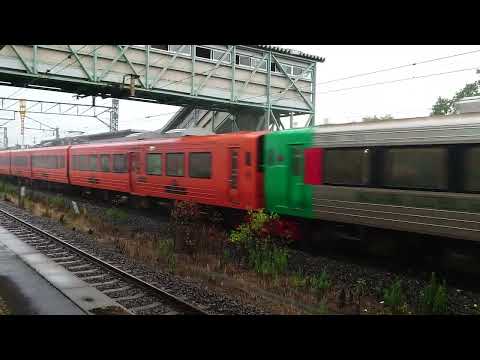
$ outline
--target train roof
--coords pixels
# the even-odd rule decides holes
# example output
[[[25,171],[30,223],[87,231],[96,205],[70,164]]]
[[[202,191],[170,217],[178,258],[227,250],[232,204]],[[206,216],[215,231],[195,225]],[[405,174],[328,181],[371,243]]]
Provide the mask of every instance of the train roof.
[[[375,145],[379,146],[398,145],[419,145],[461,143],[480,143],[480,113],[470,113],[445,116],[437,116],[388,120],[382,120],[359,123],[326,125],[313,127],[315,145],[327,147],[362,146]]]
[[[114,147],[132,147],[140,145],[149,145],[161,143],[174,143],[185,142],[189,143],[196,142],[223,141],[233,141],[239,138],[258,138],[265,134],[265,131],[257,131],[253,132],[247,131],[242,131],[240,132],[223,134],[203,135],[194,135],[174,137],[157,138],[134,141],[116,142],[96,143],[86,144],[72,145],[73,149],[101,148]]]

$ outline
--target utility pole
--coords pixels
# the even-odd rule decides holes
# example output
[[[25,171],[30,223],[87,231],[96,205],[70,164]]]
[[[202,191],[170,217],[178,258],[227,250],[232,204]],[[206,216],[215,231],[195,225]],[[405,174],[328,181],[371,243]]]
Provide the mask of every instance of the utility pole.
[[[20,99],[19,104],[20,111],[21,125],[22,146],[23,149],[24,147],[24,123],[26,112],[26,103],[25,99]]]
[[[59,129],[57,126],[55,129],[55,138],[57,139],[61,138],[59,136]]]
[[[119,105],[119,100],[114,98],[112,100],[112,110],[110,113],[110,132],[117,132],[118,130],[118,125]]]
[[[8,142],[7,127],[3,127],[3,146],[5,149],[8,148]]]

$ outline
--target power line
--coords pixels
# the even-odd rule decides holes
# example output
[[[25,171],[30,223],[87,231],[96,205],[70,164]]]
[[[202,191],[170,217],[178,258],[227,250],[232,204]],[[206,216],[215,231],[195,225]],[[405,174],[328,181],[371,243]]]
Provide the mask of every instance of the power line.
[[[480,49],[476,50],[451,55],[432,59],[416,62],[389,68],[377,70],[375,71],[353,75],[347,77],[335,79],[317,83],[319,85],[321,85],[344,80],[375,74],[383,72],[395,70],[408,67],[432,62],[439,61],[451,58],[465,55],[480,52]]]
[[[350,90],[367,87],[387,84],[400,82],[405,81],[420,79],[435,76],[445,75],[448,74],[461,72],[474,70],[478,68],[476,67],[472,68],[469,68],[450,71],[446,72],[430,74],[426,75],[409,77],[410,78],[405,78],[399,79],[380,82],[367,84],[363,85],[338,89],[322,92],[318,92],[318,94],[325,94],[337,92],[342,91]]]

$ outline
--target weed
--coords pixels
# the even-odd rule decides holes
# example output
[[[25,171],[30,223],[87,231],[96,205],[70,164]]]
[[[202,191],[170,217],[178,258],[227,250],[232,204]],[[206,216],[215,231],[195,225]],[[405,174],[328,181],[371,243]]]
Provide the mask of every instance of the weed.
[[[326,315],[328,314],[328,310],[326,298],[322,298],[322,299],[319,304],[318,307],[315,312],[316,315]]]
[[[278,275],[286,272],[286,270],[288,263],[288,250],[279,248],[272,246],[259,245],[250,249],[248,256],[248,261],[249,265],[253,268],[255,272],[265,275]]]
[[[432,274],[430,282],[422,292],[420,302],[423,313],[446,313],[448,308],[447,302],[446,285],[444,280],[441,286],[437,281],[434,272]]]
[[[157,241],[157,250],[158,254],[165,262],[170,272],[174,272],[176,264],[176,259],[174,253],[174,241],[171,239],[165,239],[167,240],[163,240]]]
[[[354,287],[354,293],[358,300],[360,297],[365,295],[367,288],[367,284],[366,280],[362,279],[358,279]]]
[[[385,303],[393,314],[405,314],[408,310],[406,304],[406,298],[402,290],[401,283],[400,279],[384,291]]]
[[[309,278],[309,282],[312,289],[312,290],[318,294],[323,294],[331,285],[331,283],[326,272],[327,271],[322,271],[319,275],[315,275]]]
[[[260,274],[276,276],[285,272],[288,264],[288,250],[283,247],[286,239],[276,236],[274,232],[270,229],[273,222],[278,220],[278,215],[275,214],[269,215],[261,209],[256,211],[249,211],[247,222],[238,226],[236,229],[231,232],[229,239],[230,242],[244,251],[249,265],[254,271]]]
[[[118,223],[122,223],[126,221],[128,217],[128,215],[124,210],[116,208],[111,208],[106,211],[106,216],[109,218],[114,222]]]
[[[290,278],[290,282],[294,288],[304,288],[307,286],[308,280],[308,279],[304,277],[302,270],[297,270]]]
[[[59,209],[63,209],[65,207],[65,203],[64,199],[60,196],[56,195],[58,196],[50,197],[47,200],[47,202],[48,206]]]

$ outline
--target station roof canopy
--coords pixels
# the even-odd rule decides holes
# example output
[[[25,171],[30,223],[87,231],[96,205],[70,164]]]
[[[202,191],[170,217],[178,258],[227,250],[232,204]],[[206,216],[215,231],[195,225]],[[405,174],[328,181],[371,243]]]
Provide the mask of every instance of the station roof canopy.
[[[308,54],[297,50],[285,48],[277,46],[265,45],[250,45],[250,46],[270,51],[286,54],[303,58],[316,61],[323,63],[325,60],[325,58],[315,55]]]

